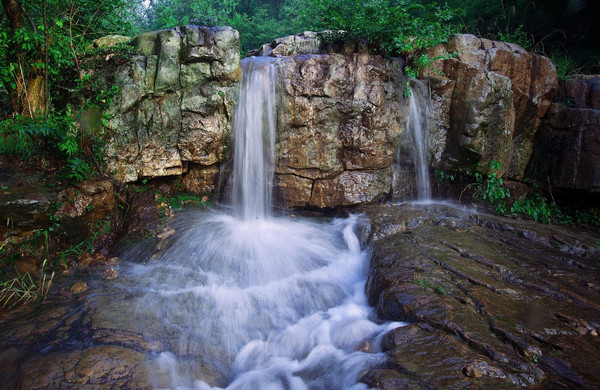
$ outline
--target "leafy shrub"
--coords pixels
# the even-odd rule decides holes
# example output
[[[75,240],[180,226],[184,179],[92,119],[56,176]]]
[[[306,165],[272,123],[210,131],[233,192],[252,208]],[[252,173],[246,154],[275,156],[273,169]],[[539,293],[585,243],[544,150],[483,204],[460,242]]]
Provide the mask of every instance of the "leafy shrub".
[[[554,203],[549,202],[546,198],[537,191],[536,191],[521,201],[515,201],[511,207],[511,213],[529,217],[538,222],[547,223],[551,222],[558,223],[564,223],[568,222],[559,207]]]
[[[498,33],[498,37],[501,41],[515,43],[522,47],[526,50],[530,50],[532,47],[532,39],[524,29],[524,27],[522,24],[513,30],[506,33],[501,31]]]
[[[0,154],[14,156],[28,161],[34,154],[41,154],[49,152],[58,157],[64,159],[64,163],[61,172],[64,178],[77,182],[83,181],[89,176],[90,168],[83,158],[84,152],[80,146],[83,136],[78,129],[74,118],[69,112],[60,114],[52,113],[46,117],[29,118],[20,115],[0,121]]]

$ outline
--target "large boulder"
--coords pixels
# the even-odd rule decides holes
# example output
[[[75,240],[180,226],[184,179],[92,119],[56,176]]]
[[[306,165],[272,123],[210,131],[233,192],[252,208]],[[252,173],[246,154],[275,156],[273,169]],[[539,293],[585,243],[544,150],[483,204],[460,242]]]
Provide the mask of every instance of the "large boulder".
[[[390,192],[392,181],[391,169],[399,138],[405,127],[408,102],[402,95],[405,78],[402,72],[402,62],[398,59],[388,59],[367,53],[359,47],[339,46],[345,54],[335,53],[335,48],[324,48],[319,36],[304,33],[300,35],[282,38],[263,48],[261,53],[280,58],[280,72],[282,93],[276,146],[275,197],[279,204],[288,207],[332,208],[373,202],[384,197]]]
[[[445,169],[452,169],[479,164],[485,168],[492,159],[501,163],[501,175],[522,181],[526,166],[531,156],[534,137],[557,92],[558,80],[555,67],[548,58],[528,52],[516,44],[492,41],[469,35],[456,35],[445,44],[436,46],[428,51],[429,56],[437,56],[446,53],[456,53],[455,58],[433,62],[433,68],[422,69],[421,77],[429,79],[431,83],[435,122],[431,131],[443,134],[434,138],[441,140],[433,146],[434,166]]]
[[[131,58],[129,62],[119,68],[115,76],[119,92],[109,111],[110,118],[107,125],[108,137],[105,157],[108,163],[108,168],[121,182],[132,182],[142,178],[176,175],[184,175],[193,166],[195,172],[205,170],[209,188],[215,180],[214,173],[218,171],[219,164],[225,160],[237,88],[241,75],[238,32],[229,27],[214,27],[185,26],[177,28],[141,34],[133,39],[131,43],[139,53]],[[202,183],[196,183],[196,187],[203,187]]]

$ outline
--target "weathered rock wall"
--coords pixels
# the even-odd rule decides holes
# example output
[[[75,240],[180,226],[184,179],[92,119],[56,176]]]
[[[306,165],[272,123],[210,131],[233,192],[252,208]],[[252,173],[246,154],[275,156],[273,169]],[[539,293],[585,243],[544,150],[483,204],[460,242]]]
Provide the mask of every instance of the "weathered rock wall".
[[[390,192],[392,181],[391,168],[399,137],[405,127],[408,103],[401,95],[405,81],[400,60],[382,58],[356,46],[329,48],[324,46],[318,37],[308,33],[281,39],[263,48],[263,52],[276,57],[284,55],[281,60],[282,100],[279,110],[279,122],[276,147],[275,192],[278,203],[283,206],[298,208],[306,207],[331,208],[372,202],[384,197]]]
[[[477,38],[471,35],[456,35],[448,43],[431,49],[429,55],[458,52],[456,58],[434,62],[434,68],[445,75],[428,68],[420,76],[429,83],[431,99],[429,140],[431,168],[450,170],[478,165],[483,169],[493,160],[501,163],[501,176],[521,181],[527,174],[534,178],[550,177],[559,187],[598,188],[597,145],[597,108],[587,107],[598,102],[598,88],[593,79],[576,79],[560,86],[563,105],[553,105],[559,86],[554,65],[545,57],[529,53],[517,45]],[[400,135],[405,129],[408,113],[408,100],[402,97],[406,79],[402,71],[404,61],[373,55],[364,44],[345,43],[327,44],[316,34],[308,32],[275,40],[252,54],[279,57],[281,78],[276,158],[275,198],[279,206],[297,208],[332,208],[374,202],[391,194],[393,177],[392,166]],[[217,187],[221,164],[227,161],[232,119],[238,83],[241,77],[238,33],[228,27],[213,28],[186,26],[180,28],[142,34],[131,42],[139,52],[116,76],[120,92],[110,112],[109,135],[106,155],[109,169],[122,182],[162,176],[180,176],[183,189],[199,193]],[[534,141],[540,144],[532,158]],[[551,162],[549,156],[565,156]],[[400,185],[410,190],[411,184],[407,182]]]
[[[437,140],[432,146],[433,166],[445,169],[454,169],[479,163],[485,168],[492,159],[501,163],[501,175],[521,181],[532,152],[534,137],[557,92],[558,80],[555,67],[548,58],[527,52],[518,45],[481,39],[471,35],[456,35],[445,44],[434,47],[429,52],[431,56],[457,52],[456,58],[434,62],[434,69],[443,72],[443,76],[432,69],[425,68],[420,76],[430,80],[434,122],[432,127],[433,139]]]
[[[593,76],[576,76],[569,80],[561,80],[556,102],[552,104],[544,120],[536,137],[533,155],[527,171],[528,176],[536,180],[549,183],[554,187],[565,189],[572,189],[583,190],[597,193],[600,192],[600,75]]]
[[[228,27],[213,27],[183,26],[183,27],[142,34],[133,39],[132,43],[140,54],[133,57],[130,62],[119,69],[116,75],[116,83],[119,88],[119,93],[109,111],[110,119],[107,126],[109,136],[105,155],[109,170],[119,181],[130,182],[143,178],[177,175],[184,175],[183,184],[187,183],[198,192],[215,184],[218,179],[219,163],[227,159],[227,143],[231,129],[231,119],[237,92],[237,84],[241,77],[238,32]],[[202,179],[200,184],[199,180],[185,179],[188,175]]]

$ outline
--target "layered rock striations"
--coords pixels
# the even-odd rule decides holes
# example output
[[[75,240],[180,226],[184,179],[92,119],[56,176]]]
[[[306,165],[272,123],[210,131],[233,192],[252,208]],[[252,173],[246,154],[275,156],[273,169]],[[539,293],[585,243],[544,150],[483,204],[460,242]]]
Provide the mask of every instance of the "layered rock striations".
[[[183,26],[183,27],[142,34],[133,39],[131,43],[139,53],[131,58],[130,62],[120,68],[115,76],[119,92],[109,111],[110,119],[107,125],[109,136],[105,154],[109,170],[119,181],[130,182],[143,178],[185,174],[189,172],[198,177],[210,177],[206,185],[212,185],[216,180],[213,176],[219,172],[218,164],[227,159],[227,144],[231,128],[231,119],[235,103],[237,88],[241,75],[238,32],[228,27],[213,27]],[[201,190],[202,185],[193,181],[192,185]]]

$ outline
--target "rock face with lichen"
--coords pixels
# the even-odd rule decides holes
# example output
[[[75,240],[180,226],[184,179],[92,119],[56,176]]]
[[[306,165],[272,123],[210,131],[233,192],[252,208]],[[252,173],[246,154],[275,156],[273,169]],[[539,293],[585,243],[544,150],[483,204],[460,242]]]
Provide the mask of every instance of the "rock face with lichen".
[[[432,128],[436,142],[432,145],[433,165],[445,169],[454,169],[479,163],[485,168],[492,159],[501,164],[501,175],[521,181],[532,153],[534,137],[557,92],[558,80],[555,67],[548,58],[530,53],[516,44],[499,42],[478,38],[472,35],[456,35],[443,45],[439,45],[429,50],[429,54],[433,56],[449,53],[458,53],[451,59],[434,62],[434,69],[443,72],[443,76],[432,69],[424,69],[420,76],[430,80],[434,121]]]
[[[119,92],[109,111],[110,118],[107,124],[108,138],[105,157],[108,164],[108,169],[119,181],[130,182],[143,178],[179,175],[185,176],[190,170],[198,177],[210,176],[207,186],[215,182],[214,173],[218,171],[218,164],[227,159],[227,148],[237,88],[241,75],[238,32],[228,27],[214,27],[185,26],[177,28],[142,34],[133,39],[131,43],[138,52],[127,64],[120,67],[116,75]],[[202,189],[204,184],[193,181],[194,188]]]
[[[332,208],[373,202],[384,197],[390,192],[392,181],[392,165],[400,134],[404,131],[409,102],[402,96],[405,78],[402,72],[402,62],[397,59],[388,59],[367,53],[366,48],[350,44],[328,47],[312,32],[275,40],[272,44],[263,46],[259,54],[280,57],[281,100],[276,145],[275,192],[278,203],[288,207]]]

